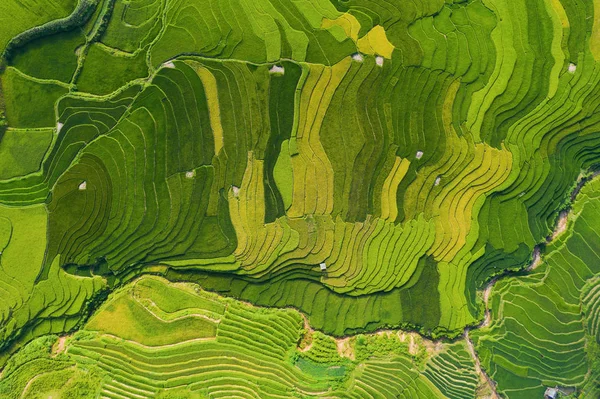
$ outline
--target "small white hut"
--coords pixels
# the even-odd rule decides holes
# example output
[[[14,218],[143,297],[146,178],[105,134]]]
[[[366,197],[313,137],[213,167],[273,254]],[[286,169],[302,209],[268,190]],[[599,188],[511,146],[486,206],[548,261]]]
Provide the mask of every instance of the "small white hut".
[[[546,399],[557,399],[559,396],[558,389],[554,388],[547,388],[545,392],[544,397]]]

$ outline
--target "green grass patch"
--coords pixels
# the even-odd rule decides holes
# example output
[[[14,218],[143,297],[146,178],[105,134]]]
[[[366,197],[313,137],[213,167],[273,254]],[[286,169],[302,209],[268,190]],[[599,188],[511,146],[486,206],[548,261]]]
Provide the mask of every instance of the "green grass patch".
[[[123,54],[101,45],[93,44],[90,48],[86,56],[84,65],[81,73],[76,83],[79,91],[102,95],[108,94],[118,89],[132,80],[148,76],[148,68],[146,64],[144,52],[140,52],[134,56]]]
[[[13,130],[11,129],[6,131],[0,142],[0,180],[24,175],[38,171],[41,167],[42,160],[50,147],[54,134],[54,130]]]
[[[85,37],[79,28],[75,30],[56,34],[35,40],[16,50],[11,58],[11,65],[18,69],[22,72],[33,77],[41,79],[54,79],[69,84],[78,65],[78,57],[76,52],[85,42]]]
[[[20,128],[35,128],[52,127],[56,125],[55,116],[55,105],[58,99],[69,91],[66,88],[55,84],[37,82],[20,74],[13,68],[10,67],[0,76],[2,82],[3,96],[5,104],[6,116],[9,127]]]

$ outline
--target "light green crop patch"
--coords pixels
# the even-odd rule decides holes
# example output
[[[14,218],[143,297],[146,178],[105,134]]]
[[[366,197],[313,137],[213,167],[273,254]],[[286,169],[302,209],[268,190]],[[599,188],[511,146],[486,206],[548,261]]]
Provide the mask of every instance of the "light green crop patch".
[[[40,267],[43,262],[46,246],[46,237],[47,213],[43,205],[20,208],[12,208],[0,205],[0,219],[4,220],[4,237],[10,232],[9,238],[0,258],[4,273],[1,278],[9,285],[21,292],[23,300],[32,289]],[[12,300],[18,300],[18,296]]]
[[[12,225],[11,220],[3,216],[0,220],[0,251],[4,251],[8,245],[10,241],[12,233]]]
[[[287,209],[291,206],[293,197],[293,171],[289,148],[290,144],[289,140],[285,140],[281,146],[281,151],[274,168],[274,178],[277,186],[282,196],[285,208]]]
[[[54,136],[53,130],[49,129],[35,130],[16,130],[8,129],[0,141],[0,180],[26,175],[39,170],[43,159],[49,148]]]
[[[100,95],[105,95],[117,90],[129,82],[136,79],[148,76],[148,69],[145,60],[145,52],[141,51],[135,55],[123,54],[118,51],[99,45],[93,45],[87,54],[81,75],[78,80],[78,85],[80,90]]]
[[[38,26],[57,18],[65,17],[70,14],[77,4],[77,0],[5,0],[0,3],[0,23],[2,27],[0,30],[0,53],[3,52],[6,45],[13,36],[35,26]]]
[[[49,128],[56,125],[55,118],[55,105],[59,98],[67,93],[68,89],[62,85],[36,80],[11,67],[10,67],[0,76],[2,85],[4,102],[5,102],[7,120],[10,127],[19,128]]]

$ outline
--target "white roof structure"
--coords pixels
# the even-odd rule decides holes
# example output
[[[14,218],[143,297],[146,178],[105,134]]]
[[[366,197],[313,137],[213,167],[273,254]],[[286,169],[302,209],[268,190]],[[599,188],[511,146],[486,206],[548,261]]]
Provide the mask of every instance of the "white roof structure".
[[[360,53],[356,53],[352,55],[352,60],[353,60],[360,63],[364,61],[364,58],[362,54]]]
[[[232,190],[235,197],[238,197],[240,189],[240,188],[236,186],[232,186]]]
[[[383,66],[384,62],[384,57],[382,56],[376,56],[376,59],[375,60],[377,65],[379,66]]]
[[[576,71],[577,67],[574,63],[570,63],[568,67],[568,72],[570,73],[574,73]]]
[[[558,390],[555,388],[547,388],[544,395],[544,398],[549,399],[557,399],[558,397]]]
[[[78,187],[79,190],[82,191],[86,190],[87,188],[87,182],[85,181],[83,181]]]
[[[175,64],[171,61],[170,61],[163,63],[163,67],[168,68],[172,68],[172,69],[176,68]]]
[[[273,65],[269,71],[269,73],[274,74],[282,74],[282,76],[285,72],[285,71],[284,67],[279,66],[275,65]]]
[[[58,134],[59,133],[60,133],[61,130],[64,125],[63,123],[59,122],[58,121],[56,129]]]
[[[326,269],[326,264],[325,262],[321,262],[320,265],[320,267],[321,271],[325,271]]]
[[[437,178],[435,180],[434,185],[437,186],[438,186],[441,180],[441,176],[437,176]]]
[[[192,171],[188,171],[185,173],[185,177],[189,179],[191,179],[195,177],[196,175],[196,173],[193,169]]]
[[[416,159],[421,159],[423,155],[423,152],[421,151],[417,151],[416,156],[415,154]]]

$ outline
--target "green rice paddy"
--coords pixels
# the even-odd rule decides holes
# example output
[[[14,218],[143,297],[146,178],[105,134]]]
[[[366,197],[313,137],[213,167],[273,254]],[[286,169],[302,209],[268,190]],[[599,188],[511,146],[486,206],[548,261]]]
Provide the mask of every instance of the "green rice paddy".
[[[600,1],[574,0],[3,0],[0,9],[0,395],[7,398],[542,398],[547,388],[557,388],[563,397],[600,398],[600,216],[600,35]]]

